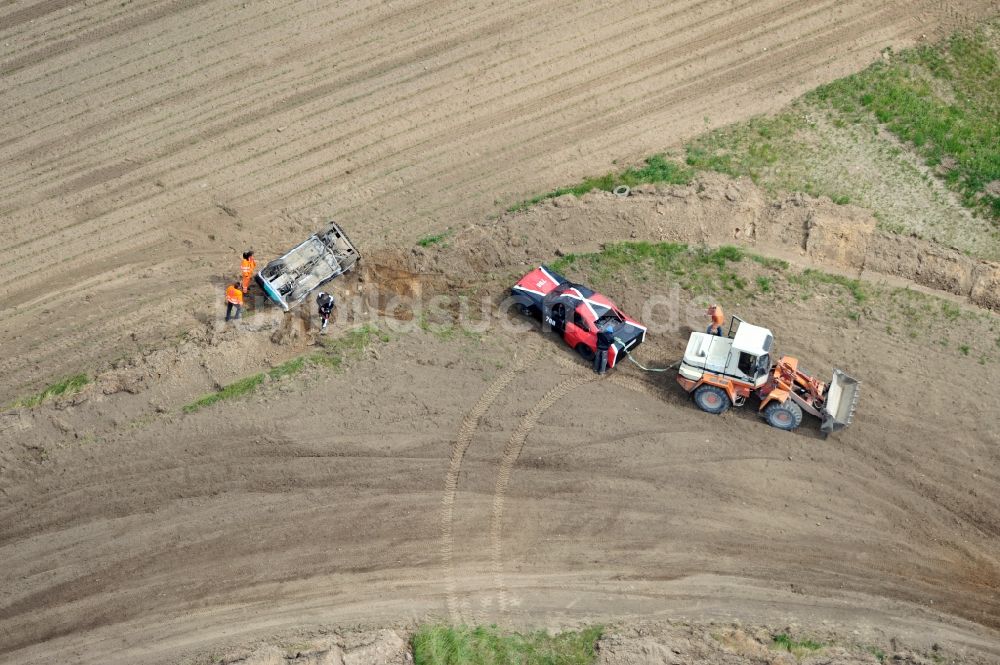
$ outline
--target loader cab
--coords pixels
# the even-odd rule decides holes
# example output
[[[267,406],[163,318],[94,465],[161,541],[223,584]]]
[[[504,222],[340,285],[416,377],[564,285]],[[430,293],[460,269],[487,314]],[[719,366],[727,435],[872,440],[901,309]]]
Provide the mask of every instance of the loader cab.
[[[769,329],[749,324],[734,316],[731,320],[728,337],[732,338],[732,345],[730,361],[730,367],[735,364],[734,370],[755,386],[762,384],[766,378],[771,368],[770,355],[773,344],[773,335]]]

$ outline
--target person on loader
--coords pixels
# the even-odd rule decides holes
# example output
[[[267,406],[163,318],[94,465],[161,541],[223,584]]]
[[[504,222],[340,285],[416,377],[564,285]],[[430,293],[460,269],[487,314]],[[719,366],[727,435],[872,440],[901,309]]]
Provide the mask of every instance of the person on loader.
[[[243,303],[243,292],[240,288],[240,282],[235,282],[226,289],[226,302],[227,304],[225,321],[229,322],[231,318],[240,319]],[[235,309],[235,316],[232,315]]]
[[[597,337],[596,350],[594,358],[594,371],[600,375],[606,374],[608,363],[608,351],[613,341],[614,333],[613,326],[609,324],[604,328],[598,331]]]
[[[242,290],[244,293],[248,291],[251,279],[256,271],[256,263],[253,250],[251,249],[243,253],[243,259],[241,262],[241,282]]]
[[[706,334],[713,334],[717,336],[723,336],[723,331],[722,327],[725,320],[723,309],[718,304],[714,304],[708,308],[707,313],[711,318],[711,322],[706,330]]]
[[[320,317],[322,322],[321,327],[321,331],[325,331],[327,327],[329,320],[331,314],[336,305],[334,297],[326,292],[320,292],[317,297],[317,303]]]

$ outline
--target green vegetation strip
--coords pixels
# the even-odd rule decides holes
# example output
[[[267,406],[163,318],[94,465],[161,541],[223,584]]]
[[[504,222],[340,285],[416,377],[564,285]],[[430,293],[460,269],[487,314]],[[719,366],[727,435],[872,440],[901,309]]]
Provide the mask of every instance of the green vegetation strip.
[[[440,244],[443,247],[447,247],[447,242],[445,242],[452,232],[450,229],[438,234],[428,235],[421,238],[417,241],[417,245],[425,248]]]
[[[800,656],[806,653],[821,649],[826,645],[809,639],[796,640],[786,634],[777,634],[772,637],[774,645],[779,648]]]
[[[700,170],[712,170],[736,177],[747,176],[771,193],[799,192],[828,197],[840,205],[852,202],[870,209],[885,230],[927,238],[996,261],[1000,236],[1000,44],[1000,21],[993,21],[972,32],[961,32],[940,43],[894,53],[887,48],[882,59],[861,72],[815,89],[777,115],[756,118],[710,131],[685,145],[687,166]],[[940,194],[935,177],[958,196],[960,206]],[[980,219],[969,221],[960,207],[970,208]]]
[[[854,305],[861,305],[869,299],[868,287],[859,280],[811,269],[793,272],[786,261],[751,253],[740,247],[724,245],[714,249],[694,248],[678,243],[621,242],[607,245],[599,252],[586,254],[568,254],[551,263],[551,267],[559,273],[574,269],[583,270],[599,282],[606,282],[626,271],[642,279],[648,278],[650,273],[674,277],[680,287],[696,295],[716,293],[722,291],[740,295],[766,294],[774,291],[777,277],[797,287],[804,296],[817,292],[832,292],[829,286],[839,287],[849,294]],[[749,281],[735,270],[736,265],[748,260],[764,268],[769,273],[754,277],[756,289],[752,289]]]
[[[91,381],[86,374],[78,374],[66,378],[49,386],[37,394],[29,397],[23,398],[13,403],[11,407],[27,407],[29,408],[37,406],[49,399],[55,397],[72,395],[78,392]]]
[[[412,638],[414,665],[590,665],[596,660],[595,646],[602,633],[602,627],[592,627],[577,631],[565,631],[553,636],[543,631],[523,634],[502,632],[495,626],[478,627],[422,626]]]
[[[610,191],[621,185],[632,187],[644,183],[689,184],[693,177],[693,171],[668,160],[663,154],[650,156],[641,168],[629,168],[620,172],[613,172],[597,177],[589,177],[576,185],[556,189],[513,205],[507,209],[511,212],[526,209],[542,201],[568,194],[579,197],[593,190]]]
[[[599,253],[581,254],[567,254],[551,264],[552,268],[561,273],[573,268],[586,270],[598,280],[606,281],[627,268],[641,278],[648,278],[650,272],[674,276],[682,288],[697,293],[707,293],[717,291],[742,292],[747,290],[748,282],[731,268],[730,264],[738,263],[748,258],[771,270],[782,271],[788,268],[787,262],[749,253],[737,246],[722,246],[715,249],[691,248],[684,244],[676,243],[622,242],[606,245]],[[770,289],[771,283],[758,281],[758,289],[765,291]]]
[[[1000,190],[986,191],[989,184],[1000,185],[1000,62],[987,37],[987,28],[971,34],[958,33],[943,43],[906,50],[886,61],[878,62],[864,71],[819,88],[811,95],[817,100],[829,104],[844,114],[855,115],[863,110],[871,113],[891,132],[910,145],[929,167],[943,166],[945,183],[962,195],[965,206],[981,211],[1000,223]]]
[[[586,282],[607,293],[613,293],[624,277],[642,281],[656,279],[675,284],[698,300],[702,296],[726,302],[739,301],[746,304],[760,298],[784,302],[819,300],[825,311],[858,323],[877,324],[893,337],[902,333],[913,340],[934,331],[941,336],[940,345],[954,349],[962,356],[975,357],[981,365],[997,358],[1000,351],[1000,316],[972,307],[964,308],[948,300],[906,288],[891,288],[813,269],[794,270],[786,261],[751,253],[741,247],[695,248],[673,243],[622,242],[607,245],[598,253],[568,254],[551,262],[549,266],[573,279]],[[979,323],[988,334],[977,334],[954,323],[963,317]]]
[[[387,341],[389,337],[376,327],[367,325],[346,332],[343,336],[323,341],[323,350],[306,356],[299,356],[274,367],[267,372],[246,377],[232,383],[183,407],[183,413],[192,413],[221,401],[251,394],[267,381],[279,381],[285,377],[297,374],[310,366],[317,366],[339,369],[348,358],[357,357],[368,346],[376,340]]]

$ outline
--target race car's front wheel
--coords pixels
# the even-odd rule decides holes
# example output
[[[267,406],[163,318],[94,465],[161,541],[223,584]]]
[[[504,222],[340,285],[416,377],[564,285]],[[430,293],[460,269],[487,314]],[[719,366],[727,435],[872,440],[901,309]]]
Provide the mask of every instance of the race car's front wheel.
[[[594,360],[595,355],[594,351],[589,348],[586,344],[582,343],[578,343],[575,348],[575,349],[583,358],[589,362]]]

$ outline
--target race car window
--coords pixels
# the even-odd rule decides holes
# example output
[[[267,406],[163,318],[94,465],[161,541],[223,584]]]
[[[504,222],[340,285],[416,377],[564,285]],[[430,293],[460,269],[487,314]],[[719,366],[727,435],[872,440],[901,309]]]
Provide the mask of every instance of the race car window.
[[[589,324],[583,319],[579,312],[574,312],[574,323],[580,328],[585,331],[591,331]]]

